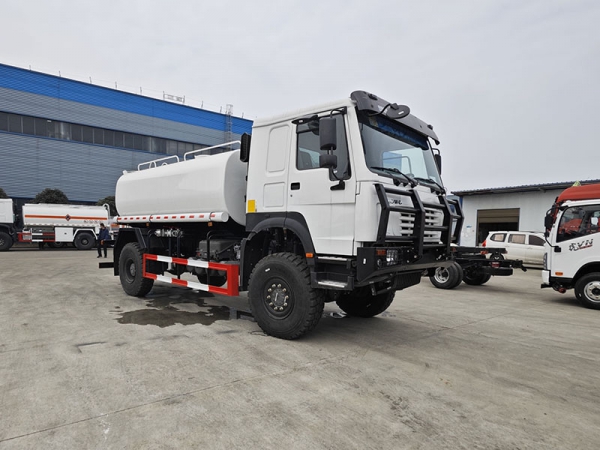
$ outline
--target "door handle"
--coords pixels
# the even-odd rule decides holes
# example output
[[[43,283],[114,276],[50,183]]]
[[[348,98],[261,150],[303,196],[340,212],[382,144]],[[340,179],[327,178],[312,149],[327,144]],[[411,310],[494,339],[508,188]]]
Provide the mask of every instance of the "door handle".
[[[291,185],[290,189],[293,190],[299,190],[300,188],[300,183],[298,182],[293,182],[295,183],[291,183]]]

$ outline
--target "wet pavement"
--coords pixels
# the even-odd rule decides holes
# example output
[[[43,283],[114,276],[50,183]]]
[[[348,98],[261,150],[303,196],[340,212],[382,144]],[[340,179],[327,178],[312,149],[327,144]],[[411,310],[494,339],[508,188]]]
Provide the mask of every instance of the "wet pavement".
[[[0,449],[128,448],[287,449],[474,449],[592,449],[599,443],[600,395],[599,312],[581,308],[571,292],[565,295],[539,289],[540,273],[535,270],[493,280],[481,287],[462,285],[451,291],[436,290],[425,278],[420,285],[399,293],[387,312],[371,320],[348,317],[333,304],[327,304],[321,321],[314,331],[298,341],[284,341],[265,336],[251,316],[245,296],[227,298],[202,292],[157,284],[145,299],[126,296],[110,269],[99,270],[95,251],[18,249],[0,254]]]

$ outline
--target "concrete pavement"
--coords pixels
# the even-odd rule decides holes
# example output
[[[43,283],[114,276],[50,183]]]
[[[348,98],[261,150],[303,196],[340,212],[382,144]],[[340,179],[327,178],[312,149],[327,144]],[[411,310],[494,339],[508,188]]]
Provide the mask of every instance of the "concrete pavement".
[[[452,291],[436,290],[425,277],[420,285],[398,293],[390,309],[377,318],[361,320],[342,316],[335,304],[326,304],[324,317],[314,331],[301,340],[289,342],[265,336],[249,315],[245,297],[227,298],[157,284],[145,300],[127,296],[110,270],[97,270],[96,251],[15,249],[0,256],[0,449],[77,448],[336,449],[594,449],[600,441],[600,326],[600,312],[579,307],[572,292],[563,295],[540,288],[540,272],[535,270],[495,279],[480,288],[463,284]]]

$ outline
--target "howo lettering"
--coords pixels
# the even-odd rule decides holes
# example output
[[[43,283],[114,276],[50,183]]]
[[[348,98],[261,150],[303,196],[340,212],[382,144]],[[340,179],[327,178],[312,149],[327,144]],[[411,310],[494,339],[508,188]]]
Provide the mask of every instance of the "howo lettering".
[[[335,302],[349,316],[372,317],[388,309],[397,291],[420,283],[422,274],[448,263],[454,222],[457,235],[463,218],[451,208],[440,179],[441,156],[431,143],[439,141],[432,127],[409,113],[410,109],[358,90],[345,100],[254,122],[252,136],[244,135],[240,142],[189,152],[181,160],[175,156],[141,164],[136,171],[124,173],[116,185],[117,223],[131,226],[120,230],[114,249],[114,271],[128,295],[145,296],[157,281],[233,296],[247,290],[250,308],[259,326],[269,335],[293,340],[313,329],[320,320],[325,302]]]

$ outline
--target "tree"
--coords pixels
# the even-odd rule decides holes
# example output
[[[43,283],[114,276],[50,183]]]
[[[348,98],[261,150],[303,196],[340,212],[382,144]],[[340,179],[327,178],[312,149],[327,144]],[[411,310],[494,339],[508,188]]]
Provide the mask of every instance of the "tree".
[[[55,189],[47,188],[37,194],[32,203],[40,203],[63,204],[68,204],[69,202],[67,196],[59,189]]]
[[[5,189],[0,188],[0,198],[4,199],[9,198],[5,191],[3,190]]]
[[[96,204],[98,206],[104,206],[102,205],[107,204],[109,205],[110,213],[111,216],[115,216],[119,214],[116,208],[115,197],[116,196],[108,196],[104,198],[99,200]]]

